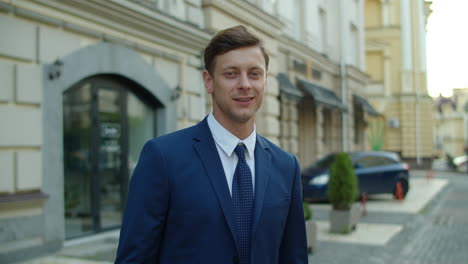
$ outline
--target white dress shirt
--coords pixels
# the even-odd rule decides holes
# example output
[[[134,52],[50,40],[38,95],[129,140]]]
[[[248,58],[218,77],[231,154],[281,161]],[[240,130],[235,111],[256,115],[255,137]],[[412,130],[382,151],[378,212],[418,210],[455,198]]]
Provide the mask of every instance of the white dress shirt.
[[[238,158],[234,151],[235,147],[240,143],[243,143],[246,147],[246,153],[245,157],[247,163],[250,168],[252,176],[252,186],[255,187],[255,162],[254,153],[256,141],[256,126],[253,131],[245,140],[241,140],[226,129],[215,119],[213,113],[210,113],[207,119],[208,125],[214,139],[224,170],[230,192],[232,197],[232,183],[236,167],[238,162]]]

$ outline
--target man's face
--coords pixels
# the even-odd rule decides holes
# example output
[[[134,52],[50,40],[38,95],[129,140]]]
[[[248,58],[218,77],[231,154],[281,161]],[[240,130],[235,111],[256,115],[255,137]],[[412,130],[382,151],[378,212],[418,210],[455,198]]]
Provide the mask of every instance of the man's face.
[[[213,103],[213,113],[218,122],[225,126],[232,126],[244,124],[253,124],[255,121],[255,114],[260,107],[262,102],[266,85],[266,64],[263,54],[258,46],[253,46],[235,49],[221,55],[216,56],[212,76],[206,69],[203,73],[204,82],[208,93],[212,95]]]

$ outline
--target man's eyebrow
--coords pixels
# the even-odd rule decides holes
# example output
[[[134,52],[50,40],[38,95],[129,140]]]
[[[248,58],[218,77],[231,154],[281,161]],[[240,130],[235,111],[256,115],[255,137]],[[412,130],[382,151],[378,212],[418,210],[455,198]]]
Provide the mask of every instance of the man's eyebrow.
[[[251,69],[264,69],[259,65],[255,65],[251,67],[249,68]]]
[[[251,70],[261,70],[263,73],[265,70],[263,67],[259,66],[254,66],[248,69]]]
[[[229,65],[224,67],[223,66],[222,70],[237,69],[240,67],[234,66]]]
[[[226,71],[224,70],[238,70],[240,67],[232,65],[228,65],[224,67],[220,70]],[[265,69],[260,65],[253,65],[249,67],[248,66],[248,70],[258,70],[265,71]]]

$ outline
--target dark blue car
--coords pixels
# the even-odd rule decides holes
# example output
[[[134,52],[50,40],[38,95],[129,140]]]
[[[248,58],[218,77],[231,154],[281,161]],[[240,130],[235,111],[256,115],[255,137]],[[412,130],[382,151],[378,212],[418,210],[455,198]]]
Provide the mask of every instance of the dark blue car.
[[[371,194],[390,193],[397,197],[404,198],[409,190],[409,166],[401,161],[398,154],[391,152],[375,151],[373,152],[365,152],[349,153],[351,159],[359,182],[359,194]],[[329,168],[334,160],[336,153],[332,153],[314,163],[302,172],[302,183],[304,200],[327,200],[327,190],[329,178]]]

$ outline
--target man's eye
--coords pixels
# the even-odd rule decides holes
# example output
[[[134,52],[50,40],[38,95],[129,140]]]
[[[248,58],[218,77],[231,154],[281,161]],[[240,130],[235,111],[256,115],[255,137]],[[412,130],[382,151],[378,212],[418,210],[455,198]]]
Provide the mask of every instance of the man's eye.
[[[236,73],[234,72],[225,72],[224,75],[229,78],[235,77],[236,75]]]
[[[261,75],[261,72],[253,71],[255,72],[251,72],[250,75],[255,78],[257,78],[261,77],[262,73]]]

